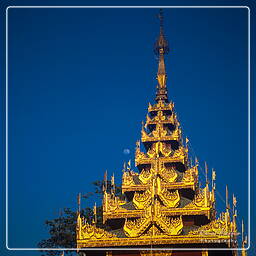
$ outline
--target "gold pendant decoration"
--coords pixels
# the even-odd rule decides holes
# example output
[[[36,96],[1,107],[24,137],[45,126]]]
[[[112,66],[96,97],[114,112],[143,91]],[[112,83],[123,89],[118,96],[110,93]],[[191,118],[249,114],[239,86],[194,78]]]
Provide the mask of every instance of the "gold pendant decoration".
[[[159,194],[159,196],[162,201],[166,207],[172,208],[177,207],[180,201],[180,196],[178,190],[176,190],[173,192],[168,191],[168,189],[164,188]]]
[[[198,174],[198,170],[197,166],[195,166],[185,171],[185,173],[184,173],[182,181],[186,183],[193,182],[195,182],[197,179]]]
[[[110,238],[115,237],[115,235],[104,230],[96,227],[96,226],[86,223],[82,226],[81,230],[80,239],[95,239]]]
[[[195,230],[189,232],[190,235],[198,235],[202,236],[215,235],[229,236],[231,231],[231,227],[230,222],[231,221],[227,220],[225,213],[218,219],[214,220],[208,224],[202,226]]]
[[[129,237],[137,237],[141,235],[147,228],[150,222],[150,219],[148,218],[138,218],[140,219],[130,220],[126,220],[124,226],[123,231],[124,229],[125,234]]]
[[[142,183],[143,184],[148,184],[148,182],[152,179],[153,175],[153,170],[149,169],[151,170],[147,170],[143,169],[139,175],[139,179]]]
[[[163,179],[165,182],[170,183],[175,182],[178,176],[178,175],[174,168],[168,168],[168,169],[164,167],[159,170],[159,174]]]
[[[133,203],[137,209],[145,209],[150,204],[152,199],[152,195],[150,191],[151,190],[146,190],[146,191],[141,193],[139,192],[135,192],[134,195],[133,199]]]

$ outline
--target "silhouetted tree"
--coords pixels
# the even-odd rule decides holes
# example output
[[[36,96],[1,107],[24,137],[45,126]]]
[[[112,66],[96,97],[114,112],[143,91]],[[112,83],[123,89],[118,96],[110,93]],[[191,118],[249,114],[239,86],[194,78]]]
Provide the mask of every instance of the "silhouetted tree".
[[[43,250],[43,248],[76,248],[76,228],[77,212],[69,208],[64,208],[63,212],[60,212],[59,217],[51,220],[46,220],[45,223],[48,229],[49,229],[49,233],[50,237],[39,242],[38,245],[39,248],[42,248],[42,256],[54,256],[61,255],[63,251],[54,251],[50,250],[50,251]],[[82,195],[82,198],[87,199],[91,197],[96,195],[102,198],[103,193],[102,191],[103,181],[96,181],[92,183],[94,186],[94,192],[90,192]],[[93,209],[89,207],[85,207],[87,208],[82,208],[80,212],[82,217],[83,216],[86,218],[87,222],[91,223],[93,219]],[[97,227],[103,227],[102,212],[102,206],[97,206]],[[76,251],[65,251],[65,255],[76,255]],[[116,194],[119,195],[121,194],[121,187],[117,186],[116,189]],[[110,181],[108,181],[108,186],[110,190]]]

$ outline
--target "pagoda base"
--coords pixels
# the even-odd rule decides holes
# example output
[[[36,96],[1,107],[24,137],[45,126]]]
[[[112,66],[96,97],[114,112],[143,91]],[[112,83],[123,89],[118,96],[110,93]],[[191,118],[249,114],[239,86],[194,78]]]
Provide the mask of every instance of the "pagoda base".
[[[180,251],[160,250],[145,250],[141,251],[133,250],[124,250],[116,251],[118,250],[112,251],[96,251],[89,250],[91,251],[81,251],[79,252],[79,256],[235,256],[237,255],[236,251],[222,251],[216,250],[210,251],[206,250],[196,251]]]

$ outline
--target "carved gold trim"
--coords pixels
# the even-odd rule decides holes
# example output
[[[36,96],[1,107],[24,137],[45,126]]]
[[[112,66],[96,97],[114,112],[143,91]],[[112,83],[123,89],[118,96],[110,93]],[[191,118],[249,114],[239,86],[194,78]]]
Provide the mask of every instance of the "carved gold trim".
[[[172,251],[170,250],[146,250],[148,251],[144,250],[146,251],[140,251],[140,256],[170,256],[172,255]]]
[[[151,105],[149,102],[148,111],[149,112],[163,110],[170,110],[172,111],[174,107],[174,103],[172,102],[171,102],[168,104],[167,104],[160,100],[157,104]]]

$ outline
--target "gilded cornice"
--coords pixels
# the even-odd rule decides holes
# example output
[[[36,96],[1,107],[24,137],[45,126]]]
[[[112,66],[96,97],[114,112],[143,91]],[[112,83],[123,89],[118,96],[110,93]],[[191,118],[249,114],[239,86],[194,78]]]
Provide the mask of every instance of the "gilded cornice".
[[[158,157],[160,162],[161,161],[165,163],[178,162],[182,162],[184,165],[187,160],[187,157],[188,149],[184,147],[180,147],[176,150],[172,151],[169,146],[166,143],[162,142],[157,142],[153,144],[151,149],[149,149],[147,153],[141,152],[139,148],[136,149],[135,156],[135,165],[137,166],[141,164],[153,164]]]
[[[79,214],[78,216],[77,231],[77,240],[87,240],[102,239],[100,240],[109,239],[117,236],[112,233],[108,232],[103,229],[96,227],[96,226],[85,222],[84,218],[81,218]]]
[[[174,104],[173,102],[167,103],[163,102],[165,101],[159,100],[156,104],[152,105],[149,102],[148,108],[148,112],[163,111],[172,111],[174,108]]]
[[[141,217],[137,219],[131,220],[126,219],[124,226],[124,231],[127,237],[137,237],[141,236],[148,227],[152,224],[157,224],[161,229],[164,234],[171,235],[179,235],[183,227],[182,217],[169,217],[165,216],[161,210],[161,205],[159,201],[156,201],[148,207],[143,213]]]
[[[99,239],[90,239],[92,240],[84,239],[77,239],[77,248],[83,248],[90,247],[88,248],[99,247],[121,247],[140,246],[163,245],[169,245],[170,248],[178,244],[190,244],[191,246],[199,244],[199,245],[204,244],[211,244],[215,243],[218,244],[223,243],[228,244],[230,241],[230,235],[213,235],[209,236],[195,235],[185,235],[169,236],[164,234],[153,237],[147,236],[118,238],[118,237]]]
[[[162,110],[158,110],[156,115],[153,117],[152,118],[147,115],[146,118],[146,126],[150,125],[151,124],[163,124],[170,123],[174,125],[178,124],[177,123],[177,115],[174,113],[167,115],[164,114]]]
[[[195,230],[189,232],[189,235],[196,235],[205,236],[205,237],[214,235],[219,236],[230,236],[232,231],[232,222],[230,222],[228,211],[224,213],[223,212],[219,219],[216,219],[210,222],[209,224],[202,226]]]
[[[166,129],[165,127],[164,129],[163,124],[157,124],[155,129],[150,133],[149,134],[145,131],[144,127],[142,127],[141,136],[141,141],[144,142],[150,142],[165,141],[169,141],[173,140],[180,141],[181,137],[181,131],[180,127],[175,127],[177,128],[173,131],[168,133],[167,127]]]
[[[195,215],[199,215],[210,216],[211,212],[211,208],[209,207],[192,207],[190,208],[186,208],[185,210],[182,208],[173,208],[167,209],[169,208],[163,208],[161,209],[165,216],[178,216]],[[133,218],[137,218],[143,215],[143,210],[133,209],[135,210],[129,210],[122,208],[120,208],[113,212],[107,212],[103,213],[105,221],[108,219],[118,219]]]

